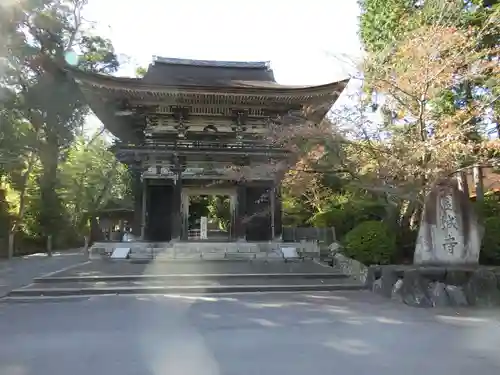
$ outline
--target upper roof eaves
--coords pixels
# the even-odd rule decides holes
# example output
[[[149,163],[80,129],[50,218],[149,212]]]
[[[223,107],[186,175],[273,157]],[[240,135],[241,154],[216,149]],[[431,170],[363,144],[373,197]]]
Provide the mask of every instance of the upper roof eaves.
[[[183,59],[177,58],[172,58],[156,56],[153,56],[153,63],[160,63],[172,65],[200,66],[210,67],[233,68],[265,69],[270,69],[271,66],[270,61],[230,61],[208,60]]]

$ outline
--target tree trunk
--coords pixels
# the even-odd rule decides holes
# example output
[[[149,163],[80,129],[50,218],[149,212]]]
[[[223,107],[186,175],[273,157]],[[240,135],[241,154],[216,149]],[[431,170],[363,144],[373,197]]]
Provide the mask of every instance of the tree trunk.
[[[10,227],[8,238],[8,258],[10,259],[14,256],[15,240],[15,234],[17,231],[20,223],[22,222],[24,215],[26,203],[26,194],[28,182],[34,166],[36,158],[36,155],[33,151],[28,158],[28,163],[26,172],[23,174],[19,200],[19,208],[18,212],[17,217],[14,222]]]
[[[57,136],[48,134],[46,142],[42,144],[40,155],[40,159],[43,167],[43,173],[40,179],[41,201],[42,201],[40,217],[43,231],[46,236],[55,234],[58,229],[57,226],[60,225],[60,204],[58,195],[56,190],[57,186],[57,171],[59,155],[59,150],[57,144]]]
[[[483,201],[484,199],[484,186],[482,168],[479,166],[474,166],[473,169],[473,177],[475,188],[476,197],[476,201]]]
[[[400,221],[400,225],[401,229],[406,230],[411,228],[412,220],[412,218],[418,206],[418,202],[415,200],[411,200],[413,201],[408,202]]]

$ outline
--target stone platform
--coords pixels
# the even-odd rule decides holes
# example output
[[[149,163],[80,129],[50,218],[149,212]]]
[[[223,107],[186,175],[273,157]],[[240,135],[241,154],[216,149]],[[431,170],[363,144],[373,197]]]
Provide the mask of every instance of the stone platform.
[[[217,293],[266,292],[354,290],[364,289],[364,285],[350,278],[338,270],[310,260],[293,262],[256,260],[251,262],[238,260],[215,261],[205,260],[191,260],[168,262],[154,260],[148,263],[136,263],[129,260],[93,260],[85,264],[65,270],[47,277],[35,278],[32,284],[27,287],[15,290],[9,294],[9,298],[30,297],[99,295],[116,294],[194,294]]]
[[[500,267],[492,267],[476,265],[435,266],[419,265],[389,265],[385,266],[371,266],[368,270],[366,286],[375,292],[384,296],[404,303],[411,306],[420,307],[473,306],[486,307],[495,307],[500,306]]]

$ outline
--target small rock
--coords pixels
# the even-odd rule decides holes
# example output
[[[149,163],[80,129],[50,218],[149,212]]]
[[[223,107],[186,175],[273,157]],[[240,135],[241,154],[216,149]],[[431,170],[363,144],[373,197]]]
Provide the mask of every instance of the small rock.
[[[382,285],[382,281],[380,278],[376,280],[372,283],[372,292],[379,294],[381,294]]]
[[[455,285],[446,285],[446,291],[448,295],[449,299],[450,305],[455,306],[467,306],[468,304],[467,299],[463,290],[463,288]]]
[[[437,283],[432,283],[430,286],[430,296],[434,307],[445,307],[450,305],[449,297],[446,288],[445,284],[440,282],[435,282]]]
[[[366,288],[371,289],[373,289],[373,283],[375,282],[376,278],[375,272],[376,270],[377,269],[372,266],[371,266],[367,268],[367,269],[365,281],[364,283]]]
[[[402,291],[403,284],[403,280],[402,279],[398,279],[394,285],[393,289],[392,290],[391,299],[396,300],[400,302],[403,302],[402,295],[401,291]]]
[[[395,285],[398,280],[398,278],[396,272],[390,267],[383,267],[382,270],[381,280],[382,280],[381,288],[380,293],[384,296],[388,298],[391,298],[394,285]]]
[[[448,270],[446,274],[445,281],[446,284],[449,285],[462,286],[466,284],[470,276],[470,271],[468,272],[464,270]]]
[[[417,307],[432,307],[433,303],[429,295],[429,282],[424,279],[417,270],[408,270],[404,272],[403,286],[401,292],[403,301],[406,305]]]
[[[335,242],[333,242],[333,243],[329,245],[329,249],[331,254],[333,255],[337,253],[341,252],[342,248],[342,247],[339,243]]]

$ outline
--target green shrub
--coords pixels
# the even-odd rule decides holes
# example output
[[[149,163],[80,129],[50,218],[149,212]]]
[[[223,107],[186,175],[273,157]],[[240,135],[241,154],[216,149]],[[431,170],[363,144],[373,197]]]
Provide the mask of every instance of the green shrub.
[[[481,264],[494,265],[500,265],[500,217],[497,216],[493,217],[489,217],[485,218],[483,223],[485,231],[482,243],[480,256],[480,260]]]
[[[315,214],[309,221],[310,224],[316,227],[334,227],[337,238],[341,239],[351,230],[359,224],[366,221],[376,220],[377,221],[385,217],[385,206],[377,202],[357,200],[336,205],[323,212]]]
[[[396,236],[385,223],[378,221],[364,221],[347,233],[343,240],[344,252],[346,256],[351,257],[367,265],[372,264],[389,264],[393,258],[396,251]]]
[[[486,194],[483,201],[479,201],[473,202],[477,213],[484,219],[491,217],[496,217],[500,216],[500,203],[499,198],[497,194]]]

